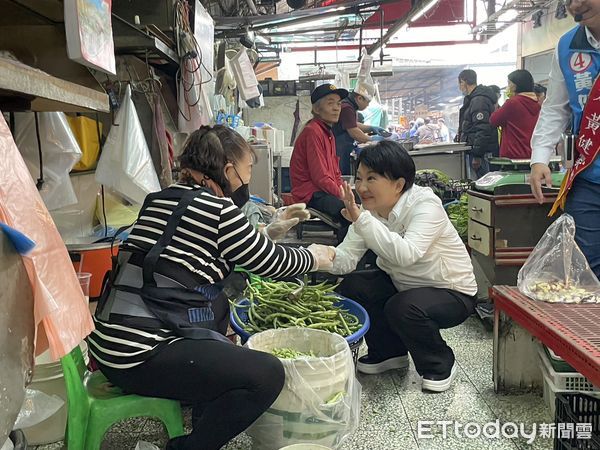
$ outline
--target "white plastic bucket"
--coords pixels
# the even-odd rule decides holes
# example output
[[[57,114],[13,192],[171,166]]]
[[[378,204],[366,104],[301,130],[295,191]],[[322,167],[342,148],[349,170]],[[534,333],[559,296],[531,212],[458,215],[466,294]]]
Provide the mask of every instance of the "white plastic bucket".
[[[343,337],[325,331],[302,328],[290,328],[264,331],[250,337],[246,345],[251,349],[270,352],[275,348],[292,348],[298,352],[307,353],[312,352],[318,356],[314,358],[281,360],[286,373],[285,385],[278,397],[268,410],[248,429],[248,433],[253,439],[253,450],[276,450],[289,445],[296,444],[310,447],[291,447],[295,449],[329,449],[337,444],[350,427],[348,406],[343,400],[329,405],[328,401],[338,393],[350,391],[354,377],[354,367],[350,350],[347,343]]]
[[[67,398],[66,389],[62,367],[60,361],[52,361],[49,350],[36,357],[32,381],[28,387],[30,389],[38,390],[49,395],[55,395],[64,400],[65,404],[54,414],[47,419],[40,423],[31,427],[22,429],[26,437],[28,445],[41,445],[48,444],[60,441],[64,439],[67,420]],[[89,360],[87,344],[83,341],[80,345],[86,365]]]

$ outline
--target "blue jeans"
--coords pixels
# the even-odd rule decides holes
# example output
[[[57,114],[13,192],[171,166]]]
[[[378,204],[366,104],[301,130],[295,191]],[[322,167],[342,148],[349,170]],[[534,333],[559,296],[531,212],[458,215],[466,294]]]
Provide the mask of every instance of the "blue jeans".
[[[576,242],[586,257],[592,270],[599,279],[600,277],[600,183],[593,183],[579,177],[575,181],[567,197],[565,208],[565,212],[571,215],[574,219],[576,226]]]

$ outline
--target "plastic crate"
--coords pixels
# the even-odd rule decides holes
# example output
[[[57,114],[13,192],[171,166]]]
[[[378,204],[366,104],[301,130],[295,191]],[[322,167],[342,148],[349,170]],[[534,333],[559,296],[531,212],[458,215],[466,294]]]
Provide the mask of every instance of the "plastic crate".
[[[562,391],[591,392],[598,392],[600,389],[596,387],[586,378],[582,375],[576,372],[557,372],[553,367],[546,353],[541,345],[538,345],[538,351],[542,367],[557,390]]]
[[[541,368],[543,379],[543,398],[546,405],[550,412],[550,417],[555,417],[556,409],[556,395],[563,393],[570,393],[567,391],[562,391],[557,388],[552,381],[551,376],[547,372],[544,366],[542,364]]]
[[[557,431],[559,424],[574,424],[575,433],[571,436],[565,437],[560,436],[560,432],[555,434],[554,443],[554,450],[561,450],[584,449],[595,450],[600,449],[600,399],[585,394],[575,393],[561,393],[556,396],[556,414],[555,419]],[[591,423],[592,427],[590,439],[583,439],[577,435],[576,424]]]

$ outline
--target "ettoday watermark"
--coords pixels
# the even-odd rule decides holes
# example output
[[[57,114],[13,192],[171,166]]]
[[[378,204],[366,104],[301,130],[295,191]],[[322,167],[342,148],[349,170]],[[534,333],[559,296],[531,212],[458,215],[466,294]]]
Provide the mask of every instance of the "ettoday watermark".
[[[557,437],[564,439],[591,439],[592,423],[537,423],[529,424],[510,422],[501,423],[498,418],[496,421],[483,424],[475,422],[463,423],[449,420],[441,421],[419,421],[417,425],[417,439],[431,439],[440,434],[439,429],[444,440],[453,437],[461,439],[477,439],[481,437],[488,439],[526,439],[527,443],[531,444],[537,439],[553,439]]]

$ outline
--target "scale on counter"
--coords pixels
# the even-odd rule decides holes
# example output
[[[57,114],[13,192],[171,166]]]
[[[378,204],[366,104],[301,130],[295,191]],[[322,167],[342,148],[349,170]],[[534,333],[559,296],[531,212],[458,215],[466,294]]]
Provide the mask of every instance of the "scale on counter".
[[[475,182],[475,189],[479,191],[497,195],[520,194],[531,194],[531,189],[529,184],[530,174],[530,159],[491,158],[489,162],[491,166],[496,166],[501,170],[490,172]],[[559,171],[561,159],[560,157],[555,157],[550,160],[550,167],[552,171],[553,186],[552,190],[544,186],[543,191],[552,192],[559,188],[564,177],[564,173]]]

